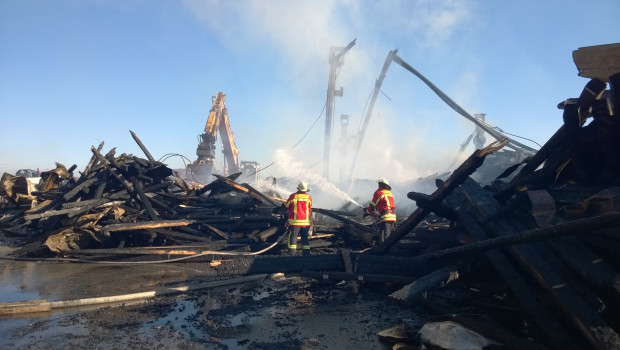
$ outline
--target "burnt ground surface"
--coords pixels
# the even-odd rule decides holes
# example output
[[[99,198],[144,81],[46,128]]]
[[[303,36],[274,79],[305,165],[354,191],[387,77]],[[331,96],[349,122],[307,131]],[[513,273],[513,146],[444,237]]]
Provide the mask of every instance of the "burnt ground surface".
[[[381,284],[359,284],[359,294],[354,294],[348,282],[323,282],[294,275],[272,274],[260,282],[252,282],[191,291],[183,294],[159,296],[137,301],[86,307],[57,309],[44,313],[4,316],[0,317],[0,348],[13,349],[391,349],[392,345],[378,338],[378,332],[396,325],[403,319],[422,319],[412,308],[399,305],[388,298],[388,294],[400,287]],[[150,291],[215,280],[203,273],[204,265],[196,263],[118,266],[67,263],[31,262],[0,260],[0,302],[44,299],[48,301],[72,300]]]

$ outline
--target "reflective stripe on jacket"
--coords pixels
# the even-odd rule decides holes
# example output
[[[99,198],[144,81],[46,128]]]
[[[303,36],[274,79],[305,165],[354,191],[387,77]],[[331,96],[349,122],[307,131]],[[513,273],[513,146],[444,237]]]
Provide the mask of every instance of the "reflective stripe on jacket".
[[[312,198],[309,194],[300,191],[295,193],[291,194],[285,205],[288,211],[288,222],[289,226],[310,226],[310,219],[312,203]]]
[[[394,212],[395,207],[394,202],[394,198],[390,190],[384,189],[378,189],[374,194],[369,206],[365,211],[369,214],[375,214],[372,212],[376,211],[378,213],[380,222],[391,222],[396,221],[396,215]]]

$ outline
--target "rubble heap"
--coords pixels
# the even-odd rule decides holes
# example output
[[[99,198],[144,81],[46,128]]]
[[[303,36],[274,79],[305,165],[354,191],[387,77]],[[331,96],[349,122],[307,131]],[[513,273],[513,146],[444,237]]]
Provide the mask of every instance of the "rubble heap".
[[[2,193],[10,202],[0,217],[1,230],[14,234],[25,232],[30,242],[14,253],[20,256],[41,256],[55,252],[58,256],[91,259],[186,259],[210,263],[204,268],[218,275],[238,275],[273,272],[296,272],[317,280],[349,281],[356,293],[361,282],[388,282],[394,287],[389,298],[405,305],[422,305],[437,312],[436,320],[455,322],[479,333],[508,349],[620,349],[620,235],[620,125],[615,114],[620,103],[620,70],[596,71],[578,98],[565,100],[557,106],[563,111],[563,126],[530,158],[508,168],[494,181],[483,188],[471,177],[487,158],[506,144],[504,139],[476,151],[444,180],[436,179],[436,189],[430,194],[410,192],[407,197],[415,201],[418,208],[398,224],[394,233],[378,245],[374,229],[346,213],[317,208],[311,256],[277,256],[272,254],[284,232],[283,198],[265,195],[248,185],[235,183],[236,176],[222,177],[202,188],[191,188],[165,166],[154,160],[134,134],[147,159],[128,155],[114,156],[114,149],[104,156],[94,147],[91,161],[77,180],[71,175],[76,168],[65,169],[60,163],[56,170],[42,174],[42,188],[35,190],[20,178],[2,175]],[[422,328],[406,319],[393,330],[378,333],[384,340],[401,343],[417,343]],[[222,254],[235,256],[223,262]],[[580,70],[586,77],[590,70]]]

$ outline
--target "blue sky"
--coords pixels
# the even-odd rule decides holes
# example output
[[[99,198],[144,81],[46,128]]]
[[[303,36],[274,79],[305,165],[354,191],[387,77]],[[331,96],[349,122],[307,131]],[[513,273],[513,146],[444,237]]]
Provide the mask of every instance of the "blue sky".
[[[91,156],[90,146],[105,142],[104,153],[116,146],[117,154],[130,153],[144,157],[128,131],[134,131],[157,160],[171,152],[194,160],[199,134],[203,131],[214,94],[224,92],[240,160],[256,160],[264,166],[276,161],[262,176],[273,175],[292,170],[321,173],[325,128],[323,108],[326,98],[330,46],[342,47],[357,38],[356,44],[346,55],[335,85],[343,88],[344,96],[336,98],[329,177],[336,179],[340,176],[341,114],[350,114],[349,148],[363,118],[364,108],[389,50],[398,49],[398,54],[471,114],[486,113],[487,123],[542,144],[562,125],[562,113],[556,107],[559,102],[579,95],[588,79],[578,76],[571,53],[580,47],[620,42],[620,3],[616,0],[572,1],[391,0],[377,1],[192,0],[176,1],[144,0],[0,0],[0,120],[2,124],[0,171],[14,172],[21,168],[53,169],[55,161],[83,170]],[[401,182],[443,171],[453,161],[460,145],[475,127],[448,107],[416,77],[396,64],[391,65],[372,115],[354,178],[387,177]],[[173,168],[184,168],[182,157],[170,157],[164,162]],[[464,157],[474,151],[471,145]]]

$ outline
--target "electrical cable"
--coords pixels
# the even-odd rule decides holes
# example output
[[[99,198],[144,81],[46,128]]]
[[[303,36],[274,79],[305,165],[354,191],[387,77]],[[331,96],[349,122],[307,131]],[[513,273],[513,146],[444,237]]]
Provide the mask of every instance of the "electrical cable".
[[[500,128],[495,126],[496,127],[492,127],[493,129],[498,131],[504,134],[527,140],[537,145],[542,148],[542,146],[533,140],[532,140],[528,138],[513,134],[504,131]]]
[[[317,118],[306,132],[298,142],[290,148],[287,152],[291,151],[303,141],[310,132],[315,126],[323,114],[326,110],[327,106],[327,100],[323,106],[323,108]],[[278,162],[277,161],[277,160],[258,170],[253,173],[246,176],[245,178],[252,176],[268,168]],[[341,68],[339,66],[336,72],[335,80],[339,76]],[[334,127],[332,123],[332,128]],[[323,160],[321,158],[321,160],[319,162]],[[330,132],[332,131],[331,129]]]

